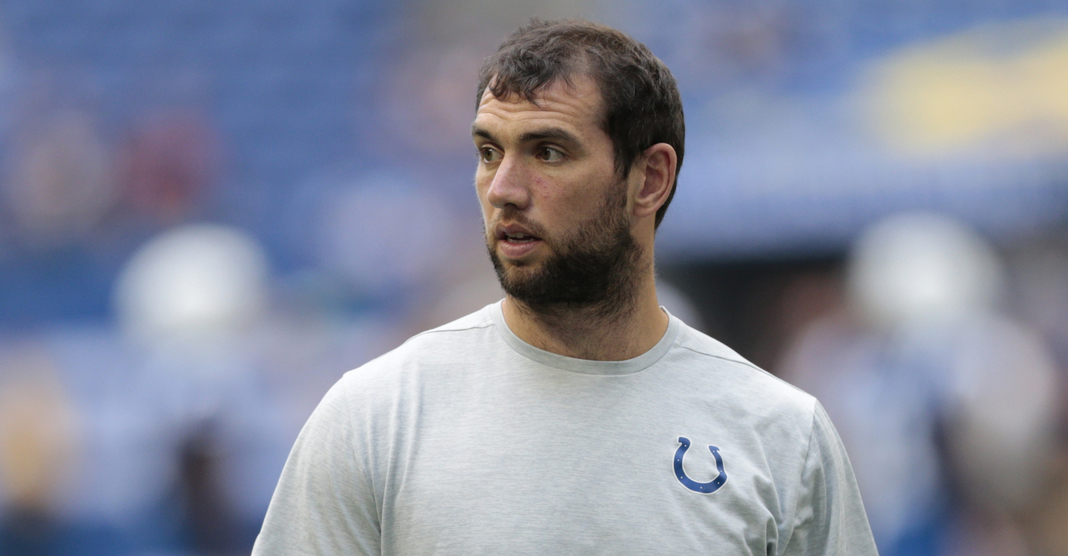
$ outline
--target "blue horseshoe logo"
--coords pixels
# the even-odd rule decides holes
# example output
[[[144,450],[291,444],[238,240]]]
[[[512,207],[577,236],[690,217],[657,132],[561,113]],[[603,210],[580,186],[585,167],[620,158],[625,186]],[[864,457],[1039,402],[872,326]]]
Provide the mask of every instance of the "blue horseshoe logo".
[[[675,474],[680,483],[688,489],[699,493],[710,494],[718,490],[727,481],[727,476],[725,472],[722,458],[719,452],[719,448],[715,446],[708,446],[716,461],[718,472],[718,476],[710,482],[704,483],[697,482],[687,477],[683,469],[683,457],[691,444],[690,440],[684,437],[679,437],[680,446],[677,450],[674,457],[674,468]]]

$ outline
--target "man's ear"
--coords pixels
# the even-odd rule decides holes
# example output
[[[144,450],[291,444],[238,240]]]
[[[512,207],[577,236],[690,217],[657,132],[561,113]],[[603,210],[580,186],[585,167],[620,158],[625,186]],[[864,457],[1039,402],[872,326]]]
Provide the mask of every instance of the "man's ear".
[[[677,163],[677,155],[673,147],[665,143],[657,143],[644,151],[638,162],[642,167],[634,169],[644,178],[637,186],[634,199],[633,215],[639,217],[654,215],[657,211],[667,200],[674,186]]]

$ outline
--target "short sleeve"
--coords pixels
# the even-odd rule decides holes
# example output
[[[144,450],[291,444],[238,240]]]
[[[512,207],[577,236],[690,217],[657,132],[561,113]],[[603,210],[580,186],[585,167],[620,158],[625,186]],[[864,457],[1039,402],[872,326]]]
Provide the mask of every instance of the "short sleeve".
[[[302,429],[286,462],[252,552],[253,556],[284,555],[377,555],[380,551],[380,528],[376,506],[367,471],[357,455],[357,444],[354,440],[354,426],[345,387],[344,377],[324,397]]]
[[[800,492],[791,535],[781,554],[787,556],[877,556],[877,551],[853,471],[843,445],[824,408],[817,402],[815,406],[812,428],[806,460],[801,476]]]

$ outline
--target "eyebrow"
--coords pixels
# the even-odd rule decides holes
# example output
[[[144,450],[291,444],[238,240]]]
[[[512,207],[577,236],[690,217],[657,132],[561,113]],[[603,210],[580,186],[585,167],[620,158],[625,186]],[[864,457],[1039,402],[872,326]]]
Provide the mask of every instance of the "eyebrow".
[[[481,137],[492,141],[494,138],[492,134],[486,130],[477,126],[473,124],[471,132],[473,137]]]
[[[574,134],[559,128],[544,128],[523,133],[518,139],[522,143],[544,140],[553,140],[573,144],[579,144],[580,142]],[[491,141],[495,141],[493,134],[477,125],[472,125],[472,135],[476,137],[481,137]]]

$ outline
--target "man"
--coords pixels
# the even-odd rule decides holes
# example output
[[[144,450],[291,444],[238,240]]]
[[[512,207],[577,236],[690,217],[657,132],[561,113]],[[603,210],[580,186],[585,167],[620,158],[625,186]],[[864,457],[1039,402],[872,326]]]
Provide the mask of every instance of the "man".
[[[414,337],[399,348],[348,374],[328,393],[303,430],[286,465],[253,554],[830,554],[856,556],[876,553],[849,463],[831,423],[815,399],[758,369],[727,348],[668,315],[657,303],[653,260],[654,234],[673,193],[683,149],[684,125],[678,91],[669,71],[642,45],[614,30],[584,22],[534,23],[516,32],[482,68],[473,135],[479,158],[474,182],[483,211],[487,245],[507,298],[457,321]]]

